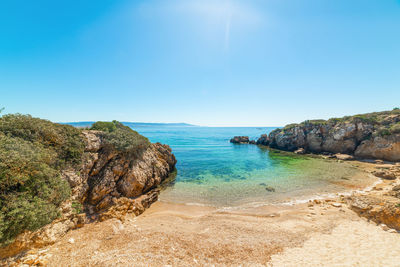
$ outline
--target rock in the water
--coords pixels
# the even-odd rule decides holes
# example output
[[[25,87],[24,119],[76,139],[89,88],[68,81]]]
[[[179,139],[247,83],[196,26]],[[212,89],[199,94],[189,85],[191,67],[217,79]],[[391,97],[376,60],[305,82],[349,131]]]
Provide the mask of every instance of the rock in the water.
[[[270,186],[266,186],[267,187],[265,189],[269,192],[275,192],[275,188],[274,188]]]
[[[236,136],[229,141],[232,143],[240,144],[245,143],[249,143],[250,141],[248,136]]]

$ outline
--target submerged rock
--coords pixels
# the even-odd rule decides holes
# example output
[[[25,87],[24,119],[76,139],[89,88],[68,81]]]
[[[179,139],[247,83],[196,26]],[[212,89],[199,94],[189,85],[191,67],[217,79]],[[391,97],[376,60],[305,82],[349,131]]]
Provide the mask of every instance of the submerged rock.
[[[269,192],[275,192],[275,188],[274,188],[270,186],[266,186],[267,187],[265,189]]]

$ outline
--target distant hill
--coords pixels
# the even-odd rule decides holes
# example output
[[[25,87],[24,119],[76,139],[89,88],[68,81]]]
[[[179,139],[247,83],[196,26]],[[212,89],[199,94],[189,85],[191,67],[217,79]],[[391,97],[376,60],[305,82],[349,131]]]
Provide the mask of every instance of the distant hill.
[[[184,127],[195,127],[196,125],[189,124],[185,123],[152,123],[134,122],[123,122],[121,123],[132,128],[139,127],[151,127],[158,126],[162,127],[165,126]],[[73,127],[84,128],[89,127],[95,122],[93,121],[85,121],[83,122],[70,122],[62,123],[60,124],[65,124],[75,126]]]

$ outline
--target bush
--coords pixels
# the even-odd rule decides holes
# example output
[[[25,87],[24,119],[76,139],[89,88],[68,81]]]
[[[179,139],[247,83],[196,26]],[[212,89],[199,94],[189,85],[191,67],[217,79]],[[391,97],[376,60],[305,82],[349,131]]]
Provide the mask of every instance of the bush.
[[[26,115],[16,114],[12,115],[5,115],[0,118],[0,244],[5,245],[11,242],[17,235],[25,230],[33,231],[50,222],[59,216],[59,205],[70,196],[70,188],[68,183],[61,178],[60,170],[67,165],[75,165],[80,161],[84,148],[84,144],[79,130],[71,126],[52,123],[48,121],[39,119]]]
[[[80,161],[84,148],[84,143],[80,135],[80,131],[72,126],[53,123],[49,121],[37,118],[33,118],[29,115],[13,114],[8,114],[0,118],[0,132],[12,137],[18,137],[27,141],[39,143],[48,148],[54,149],[58,155],[58,164],[73,163],[77,163]]]
[[[392,134],[396,134],[400,133],[400,122],[399,122],[395,124],[394,124],[390,127],[390,131]]]
[[[103,135],[105,142],[109,147],[111,149],[115,149],[121,152],[136,155],[148,147],[149,147],[150,143],[148,139],[135,131],[119,122],[115,120],[111,122],[97,122],[92,125],[91,130],[99,130],[104,132]]]
[[[112,132],[118,129],[117,128],[115,121],[111,122],[107,122],[99,121],[97,122],[95,122],[90,129],[93,130],[95,130],[107,132]]]
[[[57,159],[57,153],[51,149],[46,149],[39,143],[34,143],[26,141],[18,137],[11,137],[1,134],[0,137],[0,242],[4,245],[11,241],[17,235],[25,230],[35,230],[53,220],[59,215],[58,210],[59,205],[70,196],[70,189],[68,184],[65,180],[61,179],[59,171],[53,167]]]

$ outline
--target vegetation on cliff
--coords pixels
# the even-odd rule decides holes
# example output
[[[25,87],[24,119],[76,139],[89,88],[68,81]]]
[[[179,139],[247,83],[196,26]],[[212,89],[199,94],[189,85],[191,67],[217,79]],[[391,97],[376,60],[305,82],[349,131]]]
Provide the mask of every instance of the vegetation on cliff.
[[[279,129],[274,130],[267,136],[262,136],[257,142],[258,144],[267,145],[274,148],[291,151],[295,151],[301,148],[308,152],[317,153],[341,153],[354,155],[359,158],[380,159],[391,161],[400,161],[400,109],[396,108],[390,111],[376,112],[326,120],[308,120],[298,124],[291,124]]]
[[[101,121],[94,123],[90,129],[93,130],[103,131],[103,137],[105,141],[112,149],[116,149],[117,151],[135,155],[141,151],[149,147],[150,141],[145,137],[141,135],[135,131],[119,122],[115,120],[111,122],[103,122]]]
[[[340,123],[355,123],[359,122],[368,123],[376,126],[377,130],[377,134],[382,136],[396,133],[400,133],[400,123],[392,118],[400,115],[400,108],[395,108],[390,111],[376,112],[363,114],[359,114],[351,116],[347,116],[340,118],[332,118],[328,120],[307,120],[303,122],[286,125],[284,128],[275,130],[284,132],[294,128],[294,127],[301,126],[305,127],[309,126],[313,126],[334,125]]]
[[[25,115],[17,114],[10,114],[0,117],[0,245],[8,245],[17,235],[26,230],[33,231],[49,223],[60,216],[60,205],[71,196],[71,189],[69,183],[62,178],[61,171],[68,168],[78,169],[81,163],[85,147],[85,143],[82,133],[82,129],[78,129],[72,126],[59,124]],[[111,122],[96,122],[91,129],[99,131],[105,145],[104,149],[116,150],[129,156],[136,155],[141,151],[149,147],[150,143],[148,139],[129,128],[116,121]]]
[[[6,244],[24,230],[35,230],[58,217],[60,204],[70,196],[70,189],[68,184],[65,180],[61,179],[60,170],[67,166],[73,166],[79,162],[84,149],[84,143],[80,135],[80,131],[71,126],[56,124],[49,121],[33,118],[28,115],[14,114],[16,115],[5,115],[0,118],[0,243]]]

